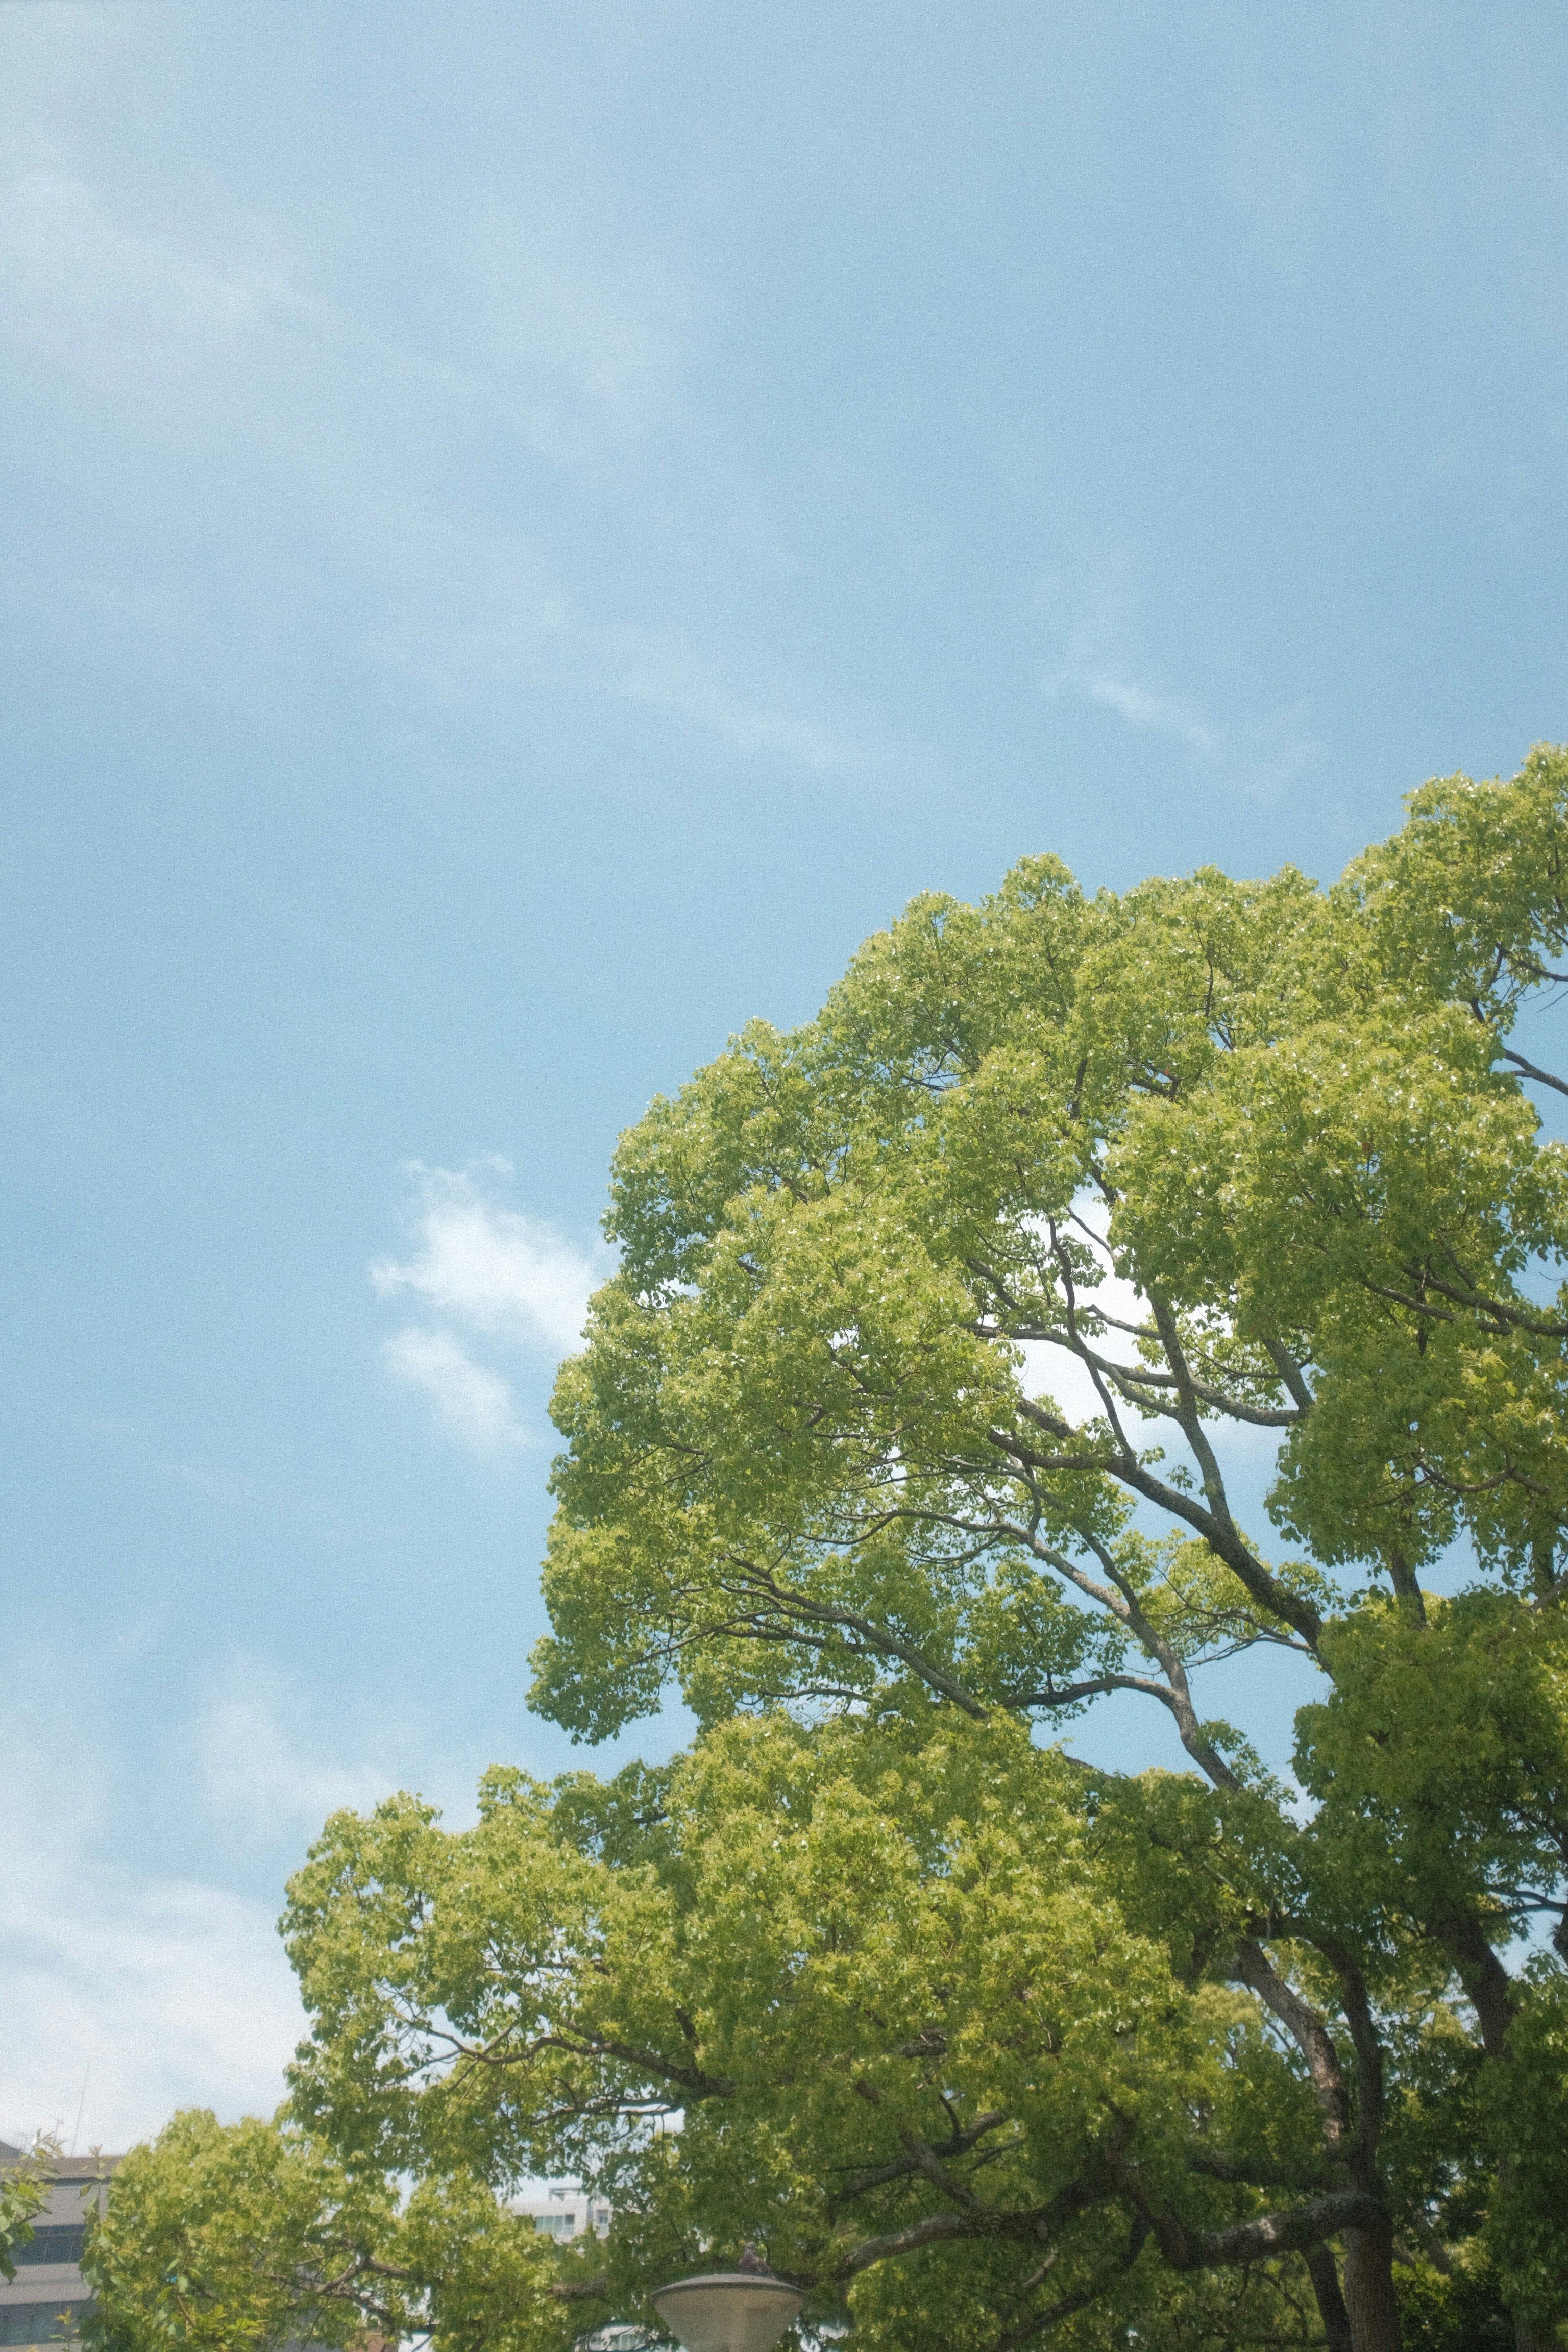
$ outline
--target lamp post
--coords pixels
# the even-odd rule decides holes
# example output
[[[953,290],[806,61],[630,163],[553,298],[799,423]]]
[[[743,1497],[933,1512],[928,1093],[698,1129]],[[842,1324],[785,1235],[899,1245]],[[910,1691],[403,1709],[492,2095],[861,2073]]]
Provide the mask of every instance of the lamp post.
[[[805,2294],[773,2275],[752,2244],[747,2244],[736,2270],[681,2279],[654,2292],[651,2299],[662,2320],[688,2352],[769,2352],[800,2312]]]

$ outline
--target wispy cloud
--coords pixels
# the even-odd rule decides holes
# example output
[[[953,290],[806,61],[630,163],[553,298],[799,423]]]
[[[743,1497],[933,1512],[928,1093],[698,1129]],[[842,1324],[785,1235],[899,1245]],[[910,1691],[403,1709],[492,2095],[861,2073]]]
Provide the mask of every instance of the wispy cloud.
[[[458,526],[411,508],[403,513],[379,583],[388,608],[366,641],[376,659],[405,683],[413,679],[449,707],[494,706],[519,691],[549,682],[671,716],[740,758],[805,778],[877,777],[909,762],[909,750],[854,710],[827,705],[807,680],[730,654],[720,659],[678,630],[608,619],[552,569],[546,550],[523,534],[467,518]]]
[[[229,223],[226,234],[204,247],[119,214],[89,180],[68,169],[22,171],[0,193],[0,335],[96,393],[163,401],[174,392],[184,413],[203,400],[216,369],[254,365],[257,352],[281,326],[320,328],[331,318],[328,306],[306,291],[277,238],[254,224]]]
[[[685,717],[739,753],[779,762],[819,777],[887,766],[890,751],[847,729],[789,706],[788,693],[775,697],[738,688],[726,680],[689,647],[665,634],[647,630],[621,630],[605,634],[609,674],[618,677],[618,691],[627,699]]]
[[[416,1193],[408,1216],[413,1247],[406,1258],[379,1260],[369,1269],[373,1286],[384,1297],[413,1297],[434,1320],[403,1327],[384,1343],[384,1355],[394,1378],[426,1393],[447,1432],[479,1454],[500,1454],[528,1441],[508,1376],[476,1354],[471,1339],[560,1356],[581,1340],[590,1293],[611,1267],[608,1251],[582,1249],[551,1225],[496,1202],[474,1168],[458,1171],[409,1163]],[[510,1173],[504,1160],[480,1163],[489,1181]]]
[[[1124,617],[1121,600],[1105,596],[1082,616],[1069,634],[1060,659],[1041,679],[1047,697],[1073,692],[1116,712],[1133,726],[1173,736],[1200,758],[1213,757],[1220,747],[1220,733],[1195,703],[1153,687],[1135,675],[1117,648]]]
[[[665,415],[675,394],[687,348],[692,297],[678,272],[652,254],[618,253],[615,265],[552,247],[535,219],[491,216],[473,224],[465,261],[471,289],[470,315],[476,341],[472,361],[456,377],[498,410],[523,440],[556,462],[578,465],[644,435]]]
[[[265,1883],[265,1894],[241,1892],[203,1874],[140,1869],[118,1857],[117,1811],[126,1798],[101,1704],[61,1708],[59,1692],[78,1679],[82,1661],[35,1646],[8,1656],[7,1779],[0,1835],[0,2138],[74,2123],[86,2074],[80,2143],[119,2149],[159,2129],[180,2105],[211,2105],[223,2116],[271,2112],[284,2094],[284,2069],[306,2023],[277,1927],[280,1880],[334,1809],[368,1810],[396,1787],[422,1787],[468,1816],[478,1759],[452,1753],[437,1723],[402,1703],[391,1715],[367,1699],[312,1698],[307,1684],[253,1654],[234,1657],[198,1692],[189,1718],[168,1728],[163,1752],[178,1794],[173,1822],[181,1842],[205,1843],[204,1825],[218,1832],[221,1862]]]
[[[589,264],[549,255],[527,222],[471,222],[464,243],[466,339],[433,352],[405,331],[389,332],[371,316],[346,314],[310,285],[308,272],[272,221],[228,206],[193,233],[188,214],[174,224],[60,156],[0,178],[0,339],[24,346],[100,393],[157,391],[184,411],[200,399],[213,362],[243,357],[249,365],[281,329],[334,330],[346,354],[436,398],[447,409],[495,419],[554,463],[579,467],[648,429],[667,400],[681,358],[683,299],[668,273],[644,268],[639,283],[623,289]]]
[[[275,1931],[275,1906],[194,1878],[150,1876],[102,1858],[98,1849],[100,1807],[94,1766],[76,1731],[51,1738],[47,1726],[9,1748],[6,1801],[0,1812],[0,2004],[6,2028],[0,2039],[0,2135],[63,2124],[68,2137],[87,2074],[80,2144],[121,2147],[157,2128],[179,2105],[210,2105],[224,2116],[271,2111],[283,2094],[283,2069],[305,2024],[293,1979]]]
[[[384,1358],[394,1378],[425,1394],[433,1402],[441,1428],[477,1453],[493,1454],[507,1452],[527,1443],[527,1433],[518,1416],[511,1385],[504,1376],[476,1360],[459,1338],[448,1331],[407,1325],[384,1343]]]
[[[409,320],[323,287],[321,266],[277,220],[226,205],[193,218],[62,154],[0,171],[0,343],[49,394],[109,406],[116,426],[160,442],[242,443],[248,481],[255,479],[258,450],[314,516],[321,561],[363,573],[368,608],[360,638],[366,656],[399,686],[479,710],[546,684],[670,714],[730,753],[809,779],[882,771],[901,755],[856,713],[834,708],[808,678],[607,604],[558,548],[387,465],[380,452],[501,429],[553,467],[595,478],[645,461],[646,444],[677,415],[697,299],[663,252],[574,254],[550,228],[527,216],[468,219],[452,241],[461,295],[439,344]],[[205,625],[138,569],[131,582],[94,582],[107,625],[174,633]],[[399,422],[367,434],[366,413]]]
[[[344,1756],[311,1718],[293,1686],[274,1669],[251,1657],[234,1661],[209,1690],[185,1737],[196,1787],[205,1811],[227,1832],[256,1844],[308,1839],[331,1812],[342,1807],[368,1810],[401,1783],[395,1766]]]
[[[1192,761],[1265,797],[1280,789],[1315,755],[1316,746],[1304,731],[1306,706],[1300,704],[1282,709],[1260,726],[1221,723],[1197,700],[1150,680],[1129,656],[1130,606],[1126,593],[1112,589],[1097,594],[1067,632],[1060,656],[1042,674],[1041,686],[1047,697],[1076,696],[1112,711],[1132,728],[1168,737],[1183,746]]]

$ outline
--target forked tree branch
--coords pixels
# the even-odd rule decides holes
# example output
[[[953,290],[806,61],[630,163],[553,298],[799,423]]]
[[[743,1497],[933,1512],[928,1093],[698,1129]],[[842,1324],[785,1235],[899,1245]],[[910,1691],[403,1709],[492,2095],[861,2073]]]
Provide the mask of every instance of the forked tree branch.
[[[1537,1066],[1517,1053],[1506,1048],[1500,1048],[1502,1058],[1513,1064],[1525,1077],[1542,1083],[1561,1093],[1568,1096],[1568,1081]]]

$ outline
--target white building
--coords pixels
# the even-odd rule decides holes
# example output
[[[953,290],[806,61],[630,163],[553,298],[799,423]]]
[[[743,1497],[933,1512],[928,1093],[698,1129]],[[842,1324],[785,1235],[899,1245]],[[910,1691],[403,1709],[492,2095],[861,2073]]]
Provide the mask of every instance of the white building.
[[[563,2241],[571,2241],[591,2230],[601,2236],[609,2229],[612,2208],[600,2198],[587,2196],[582,2189],[570,2184],[551,2184],[544,2199],[518,2199],[510,2200],[510,2209],[521,2217],[531,2217],[538,2231]]]

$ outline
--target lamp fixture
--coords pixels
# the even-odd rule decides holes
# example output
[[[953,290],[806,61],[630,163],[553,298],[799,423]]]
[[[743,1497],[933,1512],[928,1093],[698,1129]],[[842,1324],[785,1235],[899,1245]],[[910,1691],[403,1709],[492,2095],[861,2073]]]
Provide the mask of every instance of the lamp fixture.
[[[752,2243],[747,2245],[734,2272],[689,2276],[655,2291],[651,2299],[662,2320],[688,2352],[769,2352],[801,2311],[805,2294],[773,2274]]]

